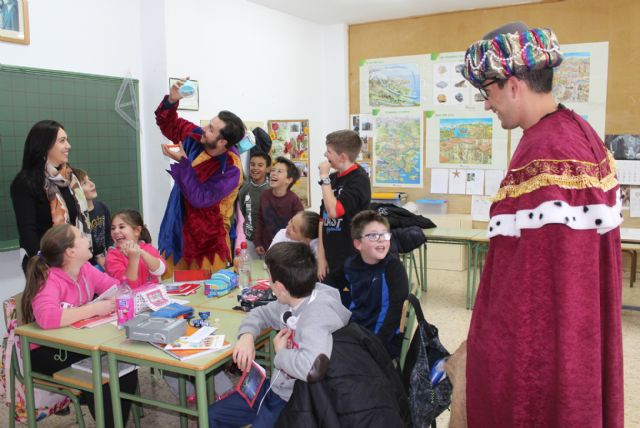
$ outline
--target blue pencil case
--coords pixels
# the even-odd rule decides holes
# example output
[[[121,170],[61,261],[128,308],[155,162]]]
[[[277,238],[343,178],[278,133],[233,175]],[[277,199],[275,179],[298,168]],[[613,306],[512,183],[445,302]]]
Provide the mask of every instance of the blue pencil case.
[[[151,313],[151,317],[170,318],[176,318],[182,316],[189,316],[193,314],[194,310],[192,307],[183,305],[176,303],[172,303],[158,310]]]

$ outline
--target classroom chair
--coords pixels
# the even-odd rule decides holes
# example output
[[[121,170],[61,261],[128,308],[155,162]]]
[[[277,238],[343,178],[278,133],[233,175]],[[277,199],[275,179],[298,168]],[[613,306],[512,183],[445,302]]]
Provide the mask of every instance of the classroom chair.
[[[415,329],[416,319],[415,311],[408,299],[405,299],[402,310],[402,315],[399,330],[403,335],[399,365],[401,371],[403,370],[406,357],[413,335]],[[413,284],[410,293],[415,295],[419,300],[421,297],[422,287],[418,284]]]
[[[79,400],[81,394],[80,390],[64,385],[39,379],[34,379],[34,388],[66,396],[73,404],[77,422],[80,428],[84,428],[85,424]],[[22,385],[24,381],[20,368],[16,346],[11,346],[11,349],[5,351],[10,353],[9,387],[8,392],[10,398],[9,411],[9,428],[15,428],[16,409],[15,404],[15,382],[16,378]],[[3,302],[3,311],[5,324],[8,329],[13,329],[17,324],[12,320],[19,320],[21,316],[20,312],[22,292]],[[8,343],[8,337],[4,337],[2,345],[5,350]]]

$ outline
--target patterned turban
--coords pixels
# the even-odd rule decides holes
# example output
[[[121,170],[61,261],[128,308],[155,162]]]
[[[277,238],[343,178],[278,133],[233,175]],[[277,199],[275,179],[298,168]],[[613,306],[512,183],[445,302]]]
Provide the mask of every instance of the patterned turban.
[[[523,23],[514,23],[506,25],[487,34],[484,39],[476,42],[467,49],[462,74],[472,85],[478,88],[486,81],[492,79],[505,80],[512,76],[531,71],[555,67],[561,64],[563,57],[557,38],[551,29],[544,29],[538,28],[530,29]]]

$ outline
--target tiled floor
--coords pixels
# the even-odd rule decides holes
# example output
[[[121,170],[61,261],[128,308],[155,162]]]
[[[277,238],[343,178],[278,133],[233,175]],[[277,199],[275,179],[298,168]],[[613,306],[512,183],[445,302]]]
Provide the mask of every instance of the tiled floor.
[[[465,283],[466,277],[463,272],[437,271],[430,271],[428,276],[430,285],[428,295],[423,297],[423,306],[426,317],[439,328],[442,342],[450,351],[454,351],[467,334],[471,313],[465,309]],[[623,311],[622,319],[623,325],[625,384],[625,427],[640,427],[640,312]],[[171,428],[179,426],[179,418],[171,413],[155,409],[145,408],[145,415],[141,422],[143,427]],[[147,396],[164,397],[175,400],[162,380],[158,381],[152,380],[147,369],[141,369],[141,394]],[[75,422],[74,415],[64,417],[52,416],[39,423],[38,427],[58,427],[73,426]],[[632,290],[626,281],[623,290],[623,304],[640,306],[640,282]],[[0,405],[0,426],[7,426],[7,408]],[[438,426],[447,427],[449,415],[446,410],[438,419]],[[85,407],[85,419],[88,427],[94,426],[92,418]],[[195,421],[190,421],[189,427],[196,427]],[[127,427],[133,427],[131,420]]]

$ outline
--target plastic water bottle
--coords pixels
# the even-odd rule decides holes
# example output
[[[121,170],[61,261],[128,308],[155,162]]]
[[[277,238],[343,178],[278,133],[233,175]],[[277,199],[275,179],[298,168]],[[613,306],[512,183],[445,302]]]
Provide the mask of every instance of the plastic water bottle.
[[[119,286],[116,297],[117,322],[118,326],[122,326],[125,322],[134,317],[134,302],[133,293],[128,283],[126,278],[124,278]]]
[[[239,272],[238,271],[239,276],[238,285],[241,290],[245,288],[250,287],[252,282],[251,273],[251,261],[250,261],[247,249],[247,243],[242,241],[240,251]]]
[[[235,251],[235,256],[233,260],[233,270],[237,275],[240,272],[239,267],[241,260],[241,250],[240,248],[236,248]]]

